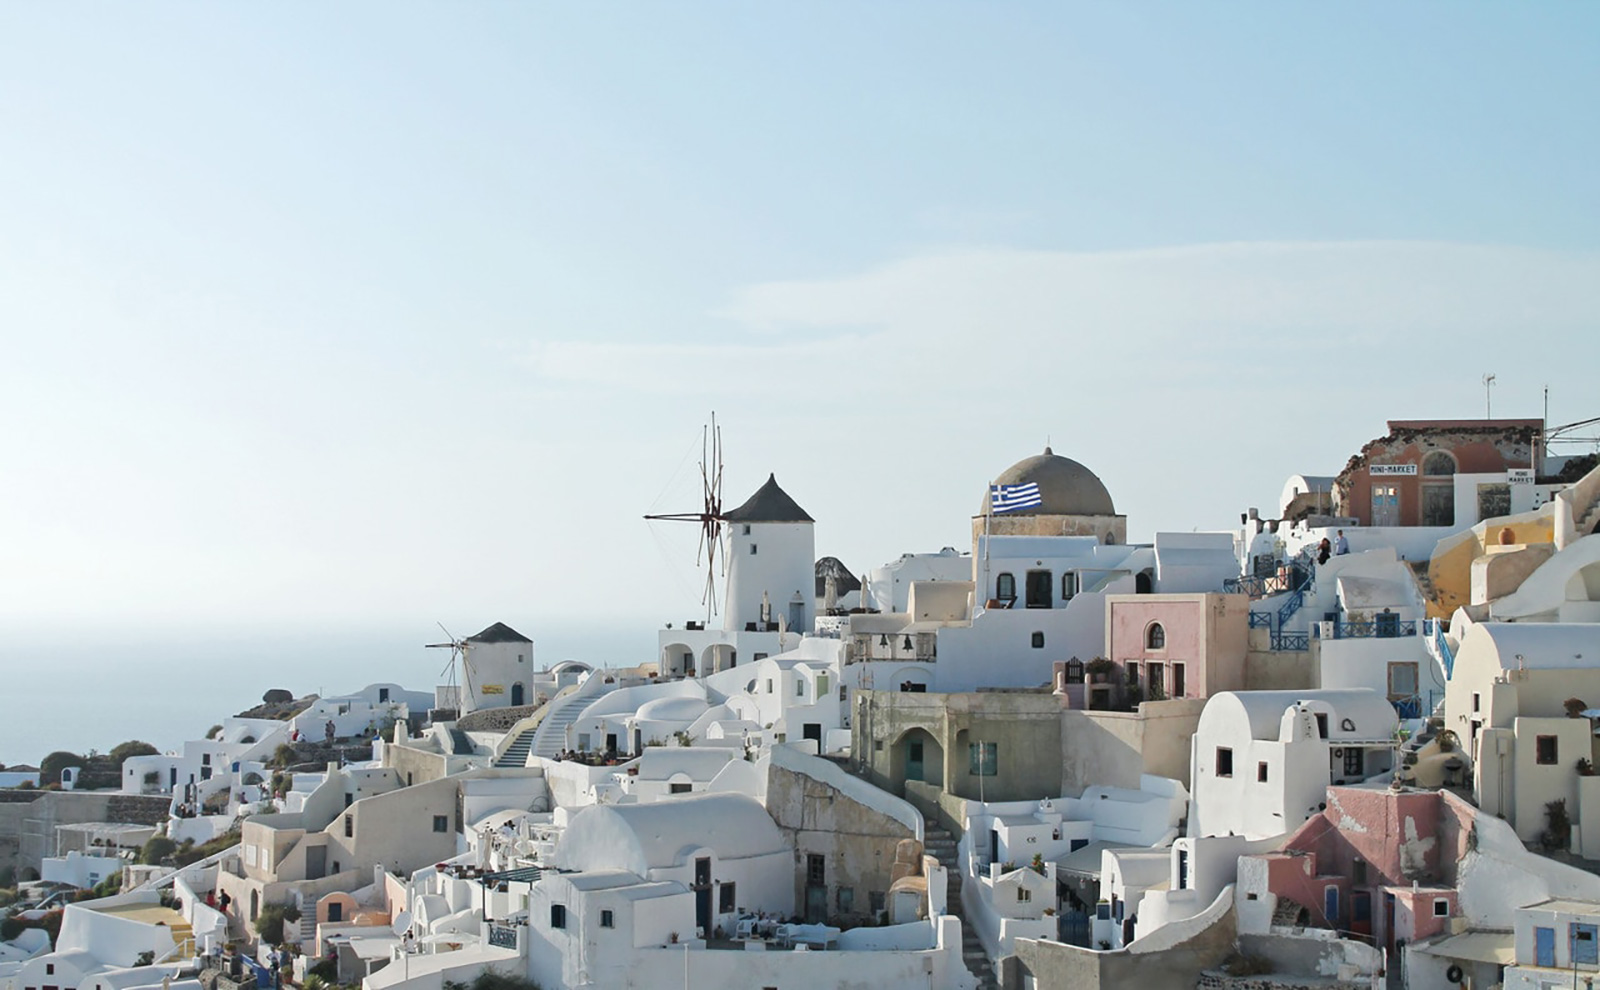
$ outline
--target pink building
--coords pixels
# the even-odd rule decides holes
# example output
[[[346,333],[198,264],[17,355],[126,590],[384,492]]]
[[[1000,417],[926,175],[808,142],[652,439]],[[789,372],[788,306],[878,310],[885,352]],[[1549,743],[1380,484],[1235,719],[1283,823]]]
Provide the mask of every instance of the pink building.
[[[1218,692],[1244,689],[1246,652],[1248,648],[1248,596],[1211,593],[1109,595],[1106,599],[1106,664],[1057,664],[1057,688],[1067,707],[1103,709],[1148,700],[1204,698]]]
[[[1263,930],[1270,924],[1326,928],[1369,939],[1382,949],[1394,949],[1397,938],[1409,943],[1444,932],[1459,911],[1456,887],[1458,861],[1466,855],[1476,809],[1444,791],[1405,791],[1335,786],[1327,789],[1327,808],[1296,831],[1279,852],[1240,857],[1237,893],[1241,927]]]

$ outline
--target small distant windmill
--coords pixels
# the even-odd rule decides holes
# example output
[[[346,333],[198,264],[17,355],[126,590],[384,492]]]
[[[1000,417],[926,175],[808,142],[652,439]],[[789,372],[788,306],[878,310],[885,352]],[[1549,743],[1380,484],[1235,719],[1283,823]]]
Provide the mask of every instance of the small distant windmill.
[[[712,412],[710,426],[703,427],[702,456],[699,464],[702,481],[702,509],[698,512],[644,515],[645,520],[687,521],[699,523],[701,528],[700,540],[697,548],[696,567],[705,559],[706,575],[702,603],[707,609],[707,622],[717,612],[716,597],[716,577],[726,575],[726,560],[722,545],[722,525],[724,521],[722,505],[722,479],[723,469],[720,430]]]
[[[456,707],[459,711],[463,706],[465,697],[470,695],[470,665],[468,659],[470,644],[467,640],[456,638],[441,622],[437,624],[448,638],[448,642],[430,644],[426,644],[426,648],[447,648],[451,650],[450,660],[439,676],[447,678],[446,684],[456,698]],[[466,696],[457,691],[456,669],[458,660],[461,668],[463,684]]]

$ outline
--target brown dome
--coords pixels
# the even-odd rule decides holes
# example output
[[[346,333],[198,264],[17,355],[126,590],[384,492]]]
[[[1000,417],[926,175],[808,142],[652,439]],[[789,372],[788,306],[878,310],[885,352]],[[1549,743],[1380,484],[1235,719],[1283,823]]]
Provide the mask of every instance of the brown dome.
[[[1027,458],[1010,467],[993,480],[995,485],[1013,485],[1033,482],[1039,485],[1042,503],[1037,506],[1006,513],[1013,516],[1036,515],[1113,516],[1116,512],[1109,492],[1097,476],[1083,465],[1069,458],[1056,455],[1047,446],[1043,454]],[[989,512],[989,494],[987,489],[980,508],[980,516]]]

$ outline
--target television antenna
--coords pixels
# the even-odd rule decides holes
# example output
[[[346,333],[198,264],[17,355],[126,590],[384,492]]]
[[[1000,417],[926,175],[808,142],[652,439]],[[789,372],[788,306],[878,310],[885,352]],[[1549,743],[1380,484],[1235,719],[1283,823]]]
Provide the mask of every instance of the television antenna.
[[[451,650],[450,659],[438,676],[446,678],[446,687],[451,689],[450,693],[456,697],[456,707],[459,713],[465,699],[455,690],[457,685],[456,668],[459,661],[462,673],[462,679],[466,690],[470,695],[470,668],[466,658],[470,644],[465,640],[456,638],[440,621],[439,626],[448,638],[448,642],[440,643],[426,644],[425,648],[436,649],[447,648]]]
[[[1486,419],[1492,419],[1492,413],[1491,390],[1496,381],[1496,375],[1492,373],[1487,373],[1483,375],[1482,382],[1485,388],[1486,396]]]
[[[700,537],[697,547],[696,568],[704,561],[706,572],[702,603],[706,607],[707,623],[717,613],[716,590],[717,577],[726,575],[726,558],[722,543],[722,528],[724,520],[722,501],[723,464],[720,431],[713,411],[709,425],[702,427],[702,456],[699,463],[702,482],[702,506],[699,512],[647,514],[642,518],[649,520],[695,522],[700,525]]]

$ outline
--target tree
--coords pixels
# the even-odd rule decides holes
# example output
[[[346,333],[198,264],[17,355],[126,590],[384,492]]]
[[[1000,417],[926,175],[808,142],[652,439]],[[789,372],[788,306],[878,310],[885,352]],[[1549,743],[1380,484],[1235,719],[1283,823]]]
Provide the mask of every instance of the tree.
[[[149,838],[140,852],[139,862],[148,865],[159,865],[166,859],[174,854],[178,847],[176,842],[165,836],[156,835]]]
[[[47,784],[60,782],[62,770],[71,767],[85,767],[88,761],[82,756],[66,751],[55,751],[46,756],[41,762],[41,781]]]
[[[112,749],[109,754],[110,759],[120,769],[126,759],[136,756],[159,755],[159,751],[152,745],[147,742],[136,740],[131,740],[122,743]]]
[[[254,925],[261,941],[274,944],[282,943],[284,939],[284,924],[300,921],[300,911],[292,904],[269,904],[261,907]]]

